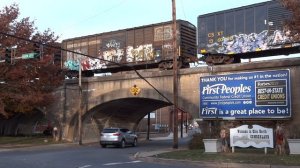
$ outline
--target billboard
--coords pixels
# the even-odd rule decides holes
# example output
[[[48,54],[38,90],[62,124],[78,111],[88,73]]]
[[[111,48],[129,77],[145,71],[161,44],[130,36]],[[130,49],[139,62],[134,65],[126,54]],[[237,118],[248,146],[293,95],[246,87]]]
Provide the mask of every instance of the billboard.
[[[264,71],[250,72],[231,74],[200,77],[200,109],[199,113],[202,118],[222,118],[226,119],[243,118],[287,118],[291,117],[291,102],[290,79],[290,70],[273,70],[271,71]]]

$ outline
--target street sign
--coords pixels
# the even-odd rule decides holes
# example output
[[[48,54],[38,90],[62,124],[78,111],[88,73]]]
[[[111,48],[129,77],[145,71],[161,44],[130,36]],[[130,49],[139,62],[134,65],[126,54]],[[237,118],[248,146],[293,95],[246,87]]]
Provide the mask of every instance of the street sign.
[[[35,58],[36,53],[25,53],[27,54],[22,54],[22,59],[28,59]]]

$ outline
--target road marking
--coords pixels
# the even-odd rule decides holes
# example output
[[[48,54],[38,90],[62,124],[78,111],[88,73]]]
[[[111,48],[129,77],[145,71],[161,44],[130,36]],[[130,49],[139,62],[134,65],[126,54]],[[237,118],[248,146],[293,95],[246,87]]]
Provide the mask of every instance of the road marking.
[[[79,168],[85,168],[93,166],[91,165],[86,165],[78,167]]]
[[[120,165],[123,164],[126,164],[139,163],[143,161],[135,160],[137,161],[125,162],[120,162],[110,163],[102,164],[105,166]]]

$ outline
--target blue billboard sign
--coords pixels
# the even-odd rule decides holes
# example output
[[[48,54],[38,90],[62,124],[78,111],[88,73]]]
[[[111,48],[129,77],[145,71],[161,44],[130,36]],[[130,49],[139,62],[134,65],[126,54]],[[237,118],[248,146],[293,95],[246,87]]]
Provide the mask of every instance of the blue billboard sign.
[[[290,70],[274,70],[272,71],[264,71],[240,73],[235,74],[219,75],[200,77],[200,116],[205,119],[206,118],[244,118],[248,119],[255,118],[287,118],[291,117],[291,102],[290,79]]]

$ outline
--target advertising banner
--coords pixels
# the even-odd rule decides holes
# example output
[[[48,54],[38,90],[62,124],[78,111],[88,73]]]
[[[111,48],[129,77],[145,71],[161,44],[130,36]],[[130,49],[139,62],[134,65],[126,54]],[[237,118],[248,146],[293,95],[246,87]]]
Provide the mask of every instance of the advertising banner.
[[[287,118],[291,117],[291,102],[290,79],[290,70],[275,70],[273,71],[263,71],[232,74],[222,75],[206,76],[200,78],[200,117],[204,118],[226,118],[230,119],[239,118]]]
[[[264,148],[266,147],[273,148],[274,145],[273,140],[273,129],[269,128],[267,128],[257,125],[253,125],[250,129],[248,125],[242,125],[242,126],[235,128],[230,129],[230,146],[244,147],[248,147],[252,146],[256,148]]]

